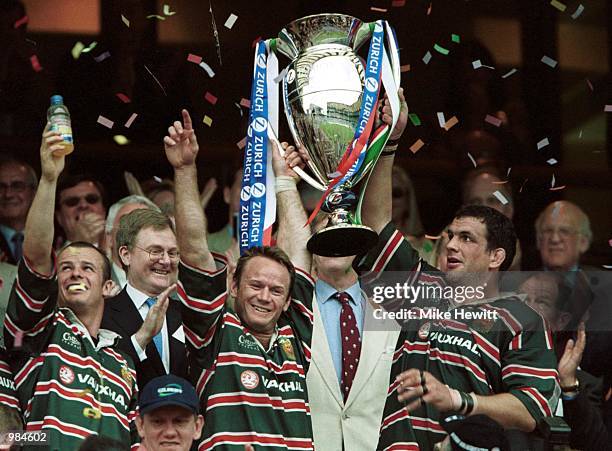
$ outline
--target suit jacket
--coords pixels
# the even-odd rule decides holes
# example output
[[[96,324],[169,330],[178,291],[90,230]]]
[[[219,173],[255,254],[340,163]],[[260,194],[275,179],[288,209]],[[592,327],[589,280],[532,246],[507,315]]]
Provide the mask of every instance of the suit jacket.
[[[17,263],[13,255],[10,247],[4,236],[4,234],[0,232],[0,262],[5,262],[11,264],[16,265]]]
[[[307,381],[315,448],[333,451],[372,451],[376,449],[385,401],[389,385],[390,372],[393,355],[400,329],[395,322],[388,324],[383,331],[379,322],[375,323],[378,330],[373,330],[372,308],[366,302],[360,361],[346,404],[343,399],[317,302],[313,302],[314,316],[314,324],[312,342],[312,358]]]
[[[143,323],[142,318],[125,288],[119,294],[106,300],[104,314],[101,327],[116,332],[122,336],[118,347],[133,359],[136,369],[138,386],[141,390],[151,379],[166,374],[162,361],[153,341],[148,344],[145,350],[147,358],[141,362],[131,340],[131,336],[136,333]],[[187,374],[187,365],[184,342],[173,336],[182,325],[180,302],[171,299],[166,314],[170,355],[170,373],[185,378]]]

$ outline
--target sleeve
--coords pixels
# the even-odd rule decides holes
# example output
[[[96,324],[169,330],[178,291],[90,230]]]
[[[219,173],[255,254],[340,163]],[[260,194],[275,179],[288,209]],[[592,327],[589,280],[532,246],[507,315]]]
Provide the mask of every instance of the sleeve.
[[[310,275],[306,272],[296,268],[296,277],[291,296],[292,296],[291,305],[288,313],[295,332],[304,352],[306,367],[310,364],[311,357],[310,349],[311,345],[313,324],[314,319],[312,305],[314,294],[314,281]]]
[[[225,258],[215,254],[215,260],[219,269],[213,273],[189,266],[181,262],[179,266],[179,278],[177,292],[181,303],[183,324],[188,352],[197,360],[197,365],[200,369],[209,368],[213,365],[215,356],[215,338],[221,325],[227,297],[227,268]]]
[[[3,407],[16,412],[19,416],[21,411],[20,408],[12,372],[7,362],[5,351],[0,347],[0,408]]]
[[[19,264],[16,278],[11,291],[4,321],[4,329],[5,345],[8,351],[21,345],[27,345],[30,352],[35,353],[41,352],[45,345],[43,338],[47,329],[51,324],[57,305],[57,283],[55,269],[51,275],[45,275],[37,273],[30,267],[24,255]]]
[[[601,414],[598,408],[590,402],[585,391],[581,391],[576,398],[569,400],[563,400],[564,412],[564,417],[571,429],[570,440],[570,444],[573,449],[586,449],[595,451],[608,449],[609,443],[608,432],[603,422]]]
[[[135,334],[130,337],[130,338],[132,345],[134,348],[136,355],[138,358],[140,362],[142,362],[147,359],[147,356],[145,350],[143,350],[137,342]]]
[[[551,333],[540,316],[517,300],[516,303],[517,309],[498,309],[499,317],[509,330],[509,338],[505,340],[504,348],[501,352],[502,389],[518,398],[525,406],[537,423],[541,418],[552,416],[556,410],[560,394],[560,388],[558,384],[557,360],[553,348]],[[514,310],[515,314],[510,313]]]

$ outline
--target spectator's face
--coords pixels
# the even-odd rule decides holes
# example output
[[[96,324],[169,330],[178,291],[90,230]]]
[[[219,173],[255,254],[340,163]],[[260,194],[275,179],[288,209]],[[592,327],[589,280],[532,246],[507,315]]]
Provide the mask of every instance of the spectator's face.
[[[128,266],[127,275],[131,285],[150,296],[157,296],[170,285],[176,282],[178,262],[178,249],[175,234],[170,228],[158,230],[148,227],[140,230],[136,236],[131,250],[124,246],[119,249],[119,254],[124,264]],[[161,254],[158,258],[151,253],[157,252]],[[169,254],[174,254],[176,258],[171,258]]]
[[[240,281],[233,280],[231,284],[231,294],[235,299],[236,314],[253,330],[261,333],[272,333],[282,312],[287,310],[289,306],[289,297],[290,275],[285,266],[271,259],[260,256],[256,256],[247,261],[242,272]]]
[[[503,252],[503,250],[497,250],[491,251],[487,250],[487,234],[485,224],[478,219],[473,217],[463,217],[461,218],[455,218],[448,229],[448,243],[446,247],[447,253],[447,273],[448,279],[452,282],[460,282],[467,276],[470,280],[479,275],[498,268],[501,263],[499,252]]]
[[[25,222],[26,217],[35,194],[35,190],[28,175],[28,170],[24,165],[10,163],[0,167],[0,221],[7,224],[15,224],[15,222]]]
[[[58,211],[56,215],[58,222],[64,229],[72,221],[78,221],[84,213],[91,212],[99,215],[104,218],[106,214],[103,204],[101,194],[93,182],[89,181],[83,181],[72,187],[62,191],[59,196],[59,200]]]
[[[466,191],[463,195],[463,205],[482,205],[490,207],[500,212],[510,219],[512,219],[513,213],[513,209],[511,200],[507,190],[504,185],[498,183],[502,181],[493,175],[485,173],[486,174],[480,174],[466,184]],[[492,193],[499,191],[508,201],[505,205]]]
[[[519,294],[526,294],[527,298],[526,303],[539,313],[550,325],[553,331],[561,330],[569,321],[571,317],[569,313],[557,309],[557,305],[559,294],[558,282],[552,277],[543,274],[541,275],[534,275],[521,284],[518,290]]]
[[[177,406],[161,407],[145,414],[143,418],[137,415],[136,422],[138,432],[147,451],[188,451],[194,441],[200,438],[204,421],[201,415],[195,417],[193,413],[187,409]]]
[[[103,292],[107,281],[104,280],[104,269],[102,256],[96,250],[89,248],[78,248],[69,246],[59,254],[57,264],[59,292],[59,305],[69,307],[78,315],[83,312],[89,312],[93,309],[103,307]]]
[[[577,265],[581,256],[588,248],[589,242],[580,232],[580,222],[578,216],[572,209],[562,206],[558,208],[549,209],[543,218],[537,238],[538,247],[544,267],[553,270],[566,271]]]
[[[232,215],[240,210],[240,195],[242,180],[242,170],[238,170],[234,175],[234,179],[231,187],[225,187],[223,194],[225,203],[229,205],[229,211],[230,215]]]
[[[134,203],[129,203],[122,206],[117,213],[117,214],[113,223],[113,227],[110,236],[110,245],[114,263],[120,264],[120,259],[116,247],[116,238],[118,230],[120,219],[124,216],[130,213],[135,210],[140,209],[146,209],[150,207],[144,204]]]

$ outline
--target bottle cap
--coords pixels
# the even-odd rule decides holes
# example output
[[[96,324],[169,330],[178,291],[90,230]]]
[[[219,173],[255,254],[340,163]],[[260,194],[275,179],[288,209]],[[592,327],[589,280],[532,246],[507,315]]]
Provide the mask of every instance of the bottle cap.
[[[54,105],[63,104],[63,97],[60,95],[53,95],[51,98],[51,105]]]

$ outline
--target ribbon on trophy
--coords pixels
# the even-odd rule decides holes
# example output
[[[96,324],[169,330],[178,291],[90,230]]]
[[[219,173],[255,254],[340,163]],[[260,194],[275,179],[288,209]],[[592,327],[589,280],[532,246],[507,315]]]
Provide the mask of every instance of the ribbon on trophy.
[[[270,51],[268,42],[261,40],[256,45],[253,77],[251,93],[251,104],[247,134],[247,144],[245,149],[240,197],[239,230],[239,245],[241,254],[251,247],[266,245],[270,245],[272,236],[272,226],[275,220],[276,210],[276,202],[274,186],[274,176],[268,138],[268,131],[270,127],[277,128],[278,120],[278,89],[274,80],[278,74],[278,62],[274,53]]]
[[[385,45],[385,29],[387,37],[387,43],[391,50],[392,58],[396,58],[397,52],[397,44],[394,32],[386,21],[375,21],[370,44],[365,71],[364,96],[360,110],[358,123],[353,140],[347,149],[335,172],[336,176],[331,182],[314,209],[308,220],[308,225],[313,221],[328,195],[336,186],[347,183],[356,178],[376,162],[399,116],[399,102],[397,97],[398,83],[400,78],[398,61],[394,61],[395,74],[391,66]],[[385,123],[373,132],[374,125],[381,84],[385,87],[386,93],[394,93],[388,95],[391,104],[393,121],[390,127]],[[361,193],[355,219],[360,224],[360,211],[365,190],[365,186]]]

